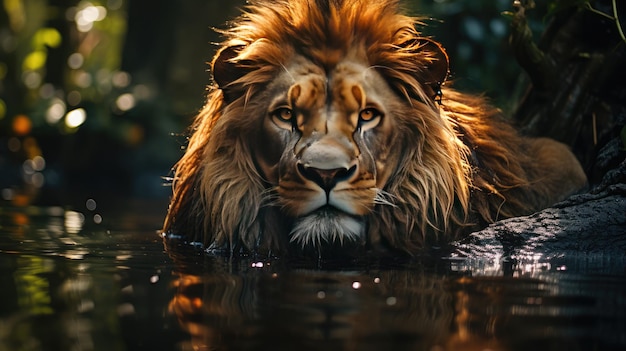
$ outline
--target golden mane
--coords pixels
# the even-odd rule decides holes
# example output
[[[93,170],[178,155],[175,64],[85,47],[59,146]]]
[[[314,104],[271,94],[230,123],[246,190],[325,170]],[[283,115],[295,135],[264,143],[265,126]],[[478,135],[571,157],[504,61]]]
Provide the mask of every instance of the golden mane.
[[[377,205],[368,220],[368,240],[373,244],[383,242],[411,253],[429,243],[454,239],[469,228],[487,223],[499,218],[529,213],[554,201],[556,182],[542,182],[537,160],[527,154],[532,140],[520,137],[500,116],[500,112],[486,104],[481,98],[468,96],[444,88],[440,108],[433,99],[441,82],[431,71],[433,66],[444,62],[447,75],[447,58],[438,57],[436,52],[424,49],[425,41],[416,28],[420,23],[419,19],[400,14],[397,0],[297,0],[293,1],[253,1],[243,15],[222,32],[226,39],[212,64],[214,77],[219,84],[210,88],[207,103],[195,120],[186,152],[174,168],[173,195],[163,231],[176,233],[209,246],[226,246],[233,250],[240,248],[278,250],[289,242],[280,235],[290,223],[273,204],[272,188],[259,173],[248,140],[255,137],[254,116],[266,113],[256,97],[294,55],[300,55],[328,71],[348,55],[364,56],[371,67],[379,72],[393,89],[414,107],[415,114],[402,117],[404,129],[397,132],[402,139],[404,152],[398,156],[398,165],[384,190],[392,197],[393,206]],[[230,72],[224,63],[236,65],[238,72]]]

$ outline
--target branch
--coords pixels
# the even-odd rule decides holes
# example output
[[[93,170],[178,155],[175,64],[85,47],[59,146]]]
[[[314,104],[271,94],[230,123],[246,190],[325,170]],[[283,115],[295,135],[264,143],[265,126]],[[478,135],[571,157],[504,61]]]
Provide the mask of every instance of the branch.
[[[517,11],[512,15],[510,44],[514,52],[515,57],[520,65],[528,74],[535,88],[541,90],[549,90],[554,81],[553,76],[556,66],[543,51],[539,49],[533,40],[533,36],[526,19],[525,11],[533,8],[535,4],[533,0],[516,0],[513,4]]]

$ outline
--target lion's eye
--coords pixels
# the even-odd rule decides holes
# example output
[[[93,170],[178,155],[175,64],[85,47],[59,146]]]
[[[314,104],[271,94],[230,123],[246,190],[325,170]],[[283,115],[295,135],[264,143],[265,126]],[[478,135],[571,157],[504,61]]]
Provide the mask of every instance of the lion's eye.
[[[368,108],[361,110],[359,114],[359,123],[361,126],[372,123],[377,123],[382,114],[381,112],[374,108]]]
[[[291,109],[287,108],[278,108],[274,113],[275,117],[276,117],[285,122],[289,122],[291,119],[293,115],[293,113]]]
[[[293,121],[294,115],[293,111],[289,108],[283,107],[284,108],[279,108],[273,111],[271,115],[277,125],[285,129],[293,129]]]

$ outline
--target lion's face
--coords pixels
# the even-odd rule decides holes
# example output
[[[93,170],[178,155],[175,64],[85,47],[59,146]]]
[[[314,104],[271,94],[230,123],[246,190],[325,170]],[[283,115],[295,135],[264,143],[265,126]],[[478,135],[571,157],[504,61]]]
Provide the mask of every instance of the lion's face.
[[[318,244],[322,241],[342,241],[362,238],[364,230],[363,217],[371,213],[375,204],[385,202],[384,187],[396,165],[400,154],[394,117],[404,106],[379,73],[362,63],[351,60],[343,60],[329,72],[301,57],[296,57],[268,87],[265,98],[266,104],[259,135],[252,149],[257,164],[266,180],[275,187],[277,202],[283,212],[296,220],[290,239],[305,244]]]
[[[315,247],[351,241],[374,247],[386,245],[408,250],[423,245],[425,236],[445,231],[456,199],[467,209],[467,168],[463,164],[464,150],[458,144],[453,123],[442,115],[435,101],[448,72],[447,54],[439,44],[420,35],[415,28],[414,19],[398,14],[394,0],[373,3],[367,1],[315,3],[295,0],[287,2],[259,2],[227,32],[228,38],[213,59],[211,68],[214,83],[205,106],[196,119],[187,151],[176,167],[175,190],[164,228],[190,232],[192,240],[200,240],[211,249],[283,251],[289,247],[289,241],[305,246]]]

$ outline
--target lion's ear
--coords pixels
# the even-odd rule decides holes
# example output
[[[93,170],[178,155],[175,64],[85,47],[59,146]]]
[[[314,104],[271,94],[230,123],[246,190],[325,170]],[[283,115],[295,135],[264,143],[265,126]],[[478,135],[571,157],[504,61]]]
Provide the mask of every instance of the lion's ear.
[[[233,59],[237,57],[242,49],[245,48],[245,45],[234,45],[224,47],[219,50],[211,64],[212,70],[213,78],[219,89],[223,91],[227,100],[231,100],[234,96],[233,88],[231,84],[250,71],[247,68],[239,62],[235,62]]]
[[[428,38],[421,37],[419,38],[409,40],[400,45],[400,46],[410,50],[422,58],[426,57],[424,60],[423,68],[420,72],[420,80],[423,84],[432,88],[436,94],[439,90],[440,86],[445,82],[449,73],[449,63],[448,56],[443,47],[438,43]]]

